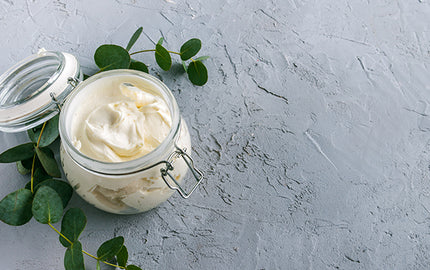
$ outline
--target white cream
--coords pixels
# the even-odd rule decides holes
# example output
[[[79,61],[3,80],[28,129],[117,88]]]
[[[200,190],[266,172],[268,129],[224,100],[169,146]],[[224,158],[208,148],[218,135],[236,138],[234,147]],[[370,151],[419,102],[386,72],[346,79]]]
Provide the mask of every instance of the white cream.
[[[65,122],[69,123],[68,133],[75,148],[88,157],[101,161],[114,163],[134,160],[149,153],[162,143],[172,128],[172,115],[166,102],[161,94],[161,89],[157,84],[134,75],[118,75],[100,78],[82,87],[69,102],[67,110],[61,113],[65,113]],[[60,153],[63,168],[68,180],[80,196],[98,208],[112,213],[129,214],[141,212],[149,210],[168,199],[174,193],[165,183],[161,176],[160,170],[164,164],[136,173],[117,176],[95,173],[80,166],[66,149],[62,142]],[[191,148],[189,132],[185,121],[181,120],[181,127],[175,143],[182,148],[186,148],[188,153]],[[173,164],[174,170],[170,173],[180,184],[188,169],[186,163],[180,159],[174,159]],[[170,146],[153,161],[155,163],[167,159],[174,150],[173,140]]]
[[[113,88],[106,91],[107,85],[92,87],[98,87],[93,90],[94,94],[100,94],[99,98],[86,100],[82,106],[92,110],[88,115],[88,110],[81,110],[76,113],[77,119],[73,120],[72,129],[72,140],[75,147],[84,154],[90,157],[101,161],[112,162],[121,162],[135,159],[148,153],[157,147],[169,133],[171,127],[172,121],[168,107],[165,101],[160,97],[152,93],[139,88],[130,82],[117,82],[109,86]],[[107,92],[109,96],[103,95],[103,93]]]

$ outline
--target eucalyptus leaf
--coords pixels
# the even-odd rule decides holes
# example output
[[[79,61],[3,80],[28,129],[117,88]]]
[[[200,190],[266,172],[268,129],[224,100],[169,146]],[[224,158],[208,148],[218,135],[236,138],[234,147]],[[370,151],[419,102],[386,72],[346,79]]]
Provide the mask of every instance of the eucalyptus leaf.
[[[182,65],[185,71],[186,73],[187,71],[187,69],[186,62],[182,60]]]
[[[17,161],[16,163],[17,169],[20,174],[25,175],[31,172],[31,169],[27,169],[23,164],[22,161]]]
[[[29,169],[31,170],[33,162],[33,157],[23,160],[21,160],[21,164],[22,164],[24,168]],[[36,160],[35,164],[36,164],[38,160],[37,161],[37,157]]]
[[[148,73],[148,69],[147,65],[146,65],[143,63],[139,61],[135,60],[132,59],[130,65],[130,69],[142,71]]]
[[[0,220],[7,224],[14,226],[19,226],[27,223],[32,217],[32,205],[33,195],[30,190],[24,189],[20,189],[11,193],[5,197],[0,201]]]
[[[54,223],[58,222],[61,218],[63,211],[63,206],[62,201],[60,197],[56,191],[50,187],[46,186],[42,186],[36,192],[33,200],[32,211],[33,215],[37,221],[43,224]]]
[[[54,142],[59,135],[58,122],[59,124],[59,114],[58,114],[52,118],[48,121],[47,121],[44,129],[39,143],[39,147],[45,147],[49,145]],[[40,135],[41,130],[43,125],[39,126],[28,130],[27,133],[29,137],[32,142],[37,143]]]
[[[39,168],[36,168],[33,174],[33,188],[34,188],[38,185],[44,181],[48,179],[51,179],[51,176],[50,176],[46,173],[42,167],[37,167]],[[31,190],[31,180],[26,184],[25,188],[29,190]]]
[[[55,177],[61,177],[61,173],[59,169],[56,161],[54,157],[54,154],[51,149],[47,148],[39,148],[37,147],[35,148],[37,156],[39,159],[43,167],[48,174],[49,175]]]
[[[120,46],[116,45],[109,44],[107,45],[103,45],[98,48],[95,53],[94,58],[96,64],[102,71],[117,69],[127,69],[130,64],[130,56],[127,50],[126,50]]]
[[[182,45],[180,49],[180,55],[182,60],[188,60],[199,52],[201,48],[201,42],[198,38],[194,38],[189,40]]]
[[[108,260],[112,258],[120,251],[122,247],[124,242],[124,238],[122,236],[118,236],[105,242],[101,245],[97,251],[97,257],[101,260]]]
[[[200,86],[204,85],[207,81],[208,79],[208,75],[207,70],[204,64],[200,61],[192,61],[189,65],[187,70],[188,76],[191,82],[196,85]]]
[[[128,43],[127,47],[126,48],[127,51],[130,51],[131,47],[133,46],[140,36],[143,30],[143,27],[139,27],[141,28],[138,28],[132,36]]]
[[[162,45],[157,43],[156,45],[155,58],[157,63],[163,70],[168,71],[170,68],[172,64],[172,62],[170,54]]]
[[[38,189],[43,186],[47,186],[50,187],[55,190],[60,197],[62,201],[63,208],[65,208],[70,200],[72,196],[73,192],[73,188],[67,182],[59,180],[52,179],[48,179],[41,182],[42,183],[36,185],[34,189],[36,193]]]
[[[78,208],[70,208],[64,215],[62,220],[61,229],[61,233],[68,239],[73,243],[78,240],[80,235],[84,229],[87,223],[86,217],[82,210]],[[64,247],[69,247],[71,244],[61,236],[59,236],[59,240]]]
[[[128,265],[126,268],[126,270],[143,270],[139,267],[134,265]]]
[[[116,256],[118,265],[121,266],[125,267],[127,263],[128,259],[128,251],[125,245],[124,244]]]
[[[194,59],[196,61],[202,61],[206,60],[210,58],[209,56],[201,56]]]
[[[40,132],[43,124],[38,126],[27,130],[27,134],[29,138],[33,143],[37,143]]]
[[[28,159],[33,157],[34,153],[34,147],[33,143],[26,143],[14,147],[7,150],[0,154],[0,163],[10,163]]]
[[[66,270],[85,270],[84,261],[82,250],[82,246],[80,242],[78,241],[77,241],[66,250],[64,260],[64,266]]]

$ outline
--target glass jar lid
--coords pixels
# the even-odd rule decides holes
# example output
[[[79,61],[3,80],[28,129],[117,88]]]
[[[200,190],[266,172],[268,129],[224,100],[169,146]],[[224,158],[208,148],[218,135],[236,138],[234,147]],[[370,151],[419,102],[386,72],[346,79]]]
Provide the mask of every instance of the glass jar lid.
[[[62,103],[67,96],[73,89],[75,85],[69,84],[70,80],[76,81],[82,79],[82,74],[79,63],[75,56],[70,54],[61,52],[40,50],[37,54],[32,55],[19,62],[0,76],[0,130],[6,132],[17,132],[30,129],[50,119],[58,113],[57,105]]]

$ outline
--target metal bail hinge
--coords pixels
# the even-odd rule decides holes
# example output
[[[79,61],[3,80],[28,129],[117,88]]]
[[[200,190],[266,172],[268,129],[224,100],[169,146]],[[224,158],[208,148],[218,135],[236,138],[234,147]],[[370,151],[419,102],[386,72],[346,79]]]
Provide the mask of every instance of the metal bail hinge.
[[[55,94],[51,92],[50,95],[51,98],[56,105],[59,113],[60,111],[61,113],[62,105],[63,105],[62,102],[58,101],[58,100],[55,96]],[[79,84],[79,80],[73,77],[69,77],[67,81],[67,85],[68,84],[74,88]]]
[[[67,83],[73,87],[75,87],[79,84],[79,80],[75,78],[71,77],[69,77]]]
[[[51,92],[50,95],[51,98],[56,105],[59,113],[60,112],[61,112],[62,105],[57,99],[54,94],[54,93]]]
[[[194,160],[183,150],[176,146],[176,150],[172,153],[165,163],[167,167],[160,169],[162,178],[168,187],[173,190],[177,190],[183,198],[188,198],[196,189],[201,182],[203,178],[203,173],[197,169],[194,165]],[[182,158],[192,173],[196,181],[196,182],[188,194],[176,180],[169,172],[174,169],[171,162],[173,158],[177,157],[182,157]],[[173,181],[175,185],[173,185],[168,181],[166,176]]]

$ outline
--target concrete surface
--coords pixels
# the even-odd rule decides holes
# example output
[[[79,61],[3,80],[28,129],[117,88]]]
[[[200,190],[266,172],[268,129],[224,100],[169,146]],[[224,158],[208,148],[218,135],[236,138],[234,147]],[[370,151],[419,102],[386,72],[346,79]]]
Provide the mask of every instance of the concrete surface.
[[[128,0],[105,1],[1,0],[0,5],[0,31],[1,35],[0,68],[2,72],[17,61],[42,47],[74,53],[87,71],[94,69],[92,55],[97,46],[106,43],[126,44],[132,33],[141,25],[145,32],[134,48],[150,48],[162,35],[168,48],[176,51],[187,38],[198,37],[203,41],[202,55],[208,55],[209,82],[203,87],[193,87],[176,66],[174,72],[161,72],[150,54],[137,57],[151,65],[151,74],[158,74],[172,90],[190,127],[197,163],[206,173],[206,182],[190,199],[184,200],[177,195],[156,209],[140,215],[116,216],[96,210],[74,195],[70,206],[83,208],[88,217],[88,225],[81,238],[84,248],[93,253],[103,241],[117,235],[124,235],[130,254],[130,260],[146,269],[428,269],[430,262],[430,115],[430,41],[429,22],[430,6],[428,0],[332,1],[327,0],[213,1],[180,0],[150,1]],[[50,227],[32,222],[17,229],[0,223],[0,253],[1,269],[62,269],[64,251]],[[26,178],[18,175],[13,165],[0,164],[0,197],[24,185]],[[27,140],[24,134],[15,135],[0,133],[0,151]],[[86,257],[88,269],[95,269],[94,261]]]

